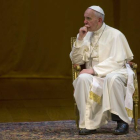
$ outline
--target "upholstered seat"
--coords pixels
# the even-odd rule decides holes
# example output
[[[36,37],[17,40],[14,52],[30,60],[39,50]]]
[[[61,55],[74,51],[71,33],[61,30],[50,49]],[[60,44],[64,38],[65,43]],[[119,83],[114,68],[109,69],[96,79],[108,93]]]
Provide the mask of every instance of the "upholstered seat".
[[[137,68],[137,64],[133,63],[134,62],[129,62],[129,64],[133,70],[135,74],[134,81],[135,93],[134,91],[133,98],[133,104],[134,102],[133,106],[134,104],[133,108],[133,112],[134,126],[135,131],[137,131],[137,127],[138,115],[138,104],[139,100],[138,87],[137,74],[136,70]],[[84,65],[80,66],[81,65],[76,65],[75,68],[72,64],[72,74],[73,78],[72,76],[73,80],[75,80],[77,78],[80,72],[84,67]],[[75,118],[77,126],[78,128],[79,124],[79,114],[76,103],[74,104],[75,110]],[[71,50],[73,46],[73,42],[74,43],[76,39],[76,37],[71,37]]]

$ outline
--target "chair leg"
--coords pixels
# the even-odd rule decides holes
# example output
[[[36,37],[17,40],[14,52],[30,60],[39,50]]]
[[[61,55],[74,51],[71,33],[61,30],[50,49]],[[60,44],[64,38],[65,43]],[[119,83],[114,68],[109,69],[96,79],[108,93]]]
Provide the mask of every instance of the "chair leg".
[[[75,115],[76,118],[75,119],[77,127],[78,129],[79,127],[79,113],[76,102],[74,105]]]
[[[138,117],[138,101],[134,101],[134,127],[135,131],[137,131],[137,127]]]

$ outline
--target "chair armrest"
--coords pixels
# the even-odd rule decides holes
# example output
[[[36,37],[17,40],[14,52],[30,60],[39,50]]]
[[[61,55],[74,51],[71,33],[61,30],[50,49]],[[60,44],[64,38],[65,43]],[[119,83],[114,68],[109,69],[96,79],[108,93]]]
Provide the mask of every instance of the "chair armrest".
[[[81,65],[75,64],[77,65],[73,65],[72,67],[73,71],[73,80],[75,80],[78,76],[81,70],[84,69],[85,69],[85,64]]]
[[[73,66],[76,71],[81,71],[81,66],[79,65],[75,65],[77,66]]]
[[[77,65],[73,66],[75,65],[72,66],[73,72],[73,80],[75,80],[78,76],[81,70],[81,66],[79,65]]]
[[[133,62],[128,62],[128,63],[133,70],[136,69],[137,69],[137,64]]]

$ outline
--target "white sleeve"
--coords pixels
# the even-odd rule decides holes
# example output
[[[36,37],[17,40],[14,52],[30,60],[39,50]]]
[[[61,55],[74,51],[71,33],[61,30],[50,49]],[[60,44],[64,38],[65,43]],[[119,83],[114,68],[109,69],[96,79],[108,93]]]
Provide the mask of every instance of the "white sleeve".
[[[70,57],[73,64],[80,64],[78,65],[84,64],[83,57],[84,46],[83,43],[84,45],[84,40],[78,40],[78,39],[74,42],[72,50],[70,54]]]

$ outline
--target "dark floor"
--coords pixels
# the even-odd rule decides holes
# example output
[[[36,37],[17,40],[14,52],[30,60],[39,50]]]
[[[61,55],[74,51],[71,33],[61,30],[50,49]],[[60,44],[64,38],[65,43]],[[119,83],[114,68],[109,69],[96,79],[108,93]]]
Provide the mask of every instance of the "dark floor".
[[[97,130],[96,134],[88,135],[78,135],[78,130],[76,126],[75,121],[71,120],[66,120],[68,121],[54,121],[34,122],[30,122],[10,123],[0,123],[0,140],[53,140],[51,139],[60,140],[140,140],[140,119],[138,122],[138,129],[136,133],[134,129],[134,125],[133,121],[130,126],[129,124],[129,133],[124,135],[114,135],[113,132],[114,128],[116,128],[116,122],[114,122],[110,121],[107,125],[105,125],[98,129]]]

